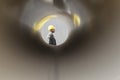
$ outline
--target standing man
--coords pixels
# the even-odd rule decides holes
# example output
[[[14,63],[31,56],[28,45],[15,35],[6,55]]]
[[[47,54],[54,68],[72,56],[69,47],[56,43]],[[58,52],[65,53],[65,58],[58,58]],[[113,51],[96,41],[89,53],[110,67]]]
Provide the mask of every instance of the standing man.
[[[56,40],[54,36],[55,30],[55,26],[51,25],[49,26],[48,27],[49,35],[48,33],[49,44],[51,45],[56,45]]]

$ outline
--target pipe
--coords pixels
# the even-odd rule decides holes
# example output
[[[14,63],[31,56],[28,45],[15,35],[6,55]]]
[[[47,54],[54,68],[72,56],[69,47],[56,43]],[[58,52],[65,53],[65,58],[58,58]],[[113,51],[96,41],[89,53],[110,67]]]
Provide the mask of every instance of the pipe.
[[[77,29],[68,41],[64,47],[62,47],[58,50],[54,50],[48,47],[45,47],[42,43],[40,44],[37,37],[33,38],[34,37],[30,35],[31,31],[30,23],[29,25],[28,25],[22,22],[21,21],[21,16],[23,12],[26,5],[29,1],[25,0],[0,0],[0,54],[0,73],[1,75],[0,80],[81,80],[119,80],[120,78],[120,65],[119,61],[120,57],[119,52],[120,52],[119,47],[119,43],[120,39],[119,35],[120,31],[119,27],[120,23],[119,24],[120,14],[119,5],[120,1],[116,0],[75,0],[78,1],[78,4],[81,3],[89,10],[86,10],[92,14],[92,22],[89,24],[85,24],[87,22],[89,22],[85,16],[84,21],[84,25],[83,23],[84,29]],[[57,12],[61,11],[61,10],[55,7],[52,9],[57,10]],[[36,0],[35,3],[39,3],[39,0]],[[33,8],[32,4],[29,9]],[[53,5],[49,4],[48,5],[53,7]],[[45,9],[48,8],[50,9],[50,7],[45,7]],[[88,25],[93,27],[91,27],[90,26],[88,30]],[[32,14],[32,11],[28,13]],[[30,3],[34,3],[34,0],[33,2]],[[52,13],[51,11],[50,14]]]

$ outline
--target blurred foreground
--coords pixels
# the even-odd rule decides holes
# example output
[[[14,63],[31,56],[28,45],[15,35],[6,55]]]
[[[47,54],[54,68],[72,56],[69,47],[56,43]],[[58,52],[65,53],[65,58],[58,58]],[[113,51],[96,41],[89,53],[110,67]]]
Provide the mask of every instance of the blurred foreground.
[[[81,0],[81,1],[91,12],[94,18],[92,23],[91,24],[92,28],[87,31],[83,29],[84,30],[76,30],[67,43],[62,47],[55,49],[50,48],[46,46],[41,42],[39,42],[38,38],[35,36],[33,36],[37,38],[33,38],[28,26],[20,21],[22,13],[26,4],[30,1],[28,0],[0,0],[0,80],[119,80],[120,78],[120,35],[119,37],[120,31],[120,4],[119,6],[120,2],[119,0]],[[84,27],[89,26],[87,25],[83,25]],[[36,0],[37,1],[33,1],[33,3],[38,1]],[[32,4],[31,7],[29,8],[32,8]],[[79,3],[80,0],[78,0]]]

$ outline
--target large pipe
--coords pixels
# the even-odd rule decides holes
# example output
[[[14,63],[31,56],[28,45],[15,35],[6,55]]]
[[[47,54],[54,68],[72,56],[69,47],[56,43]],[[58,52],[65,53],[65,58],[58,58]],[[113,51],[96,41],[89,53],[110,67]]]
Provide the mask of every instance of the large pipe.
[[[0,54],[0,73],[1,75],[0,80],[119,80],[120,78],[120,62],[119,64],[120,56],[120,43],[119,45],[120,38],[119,34],[120,34],[119,22],[120,18],[120,12],[119,7],[120,1],[118,0],[76,0],[86,6],[92,14],[94,18],[93,19],[93,23],[89,25],[91,26],[93,27],[88,31],[90,32],[86,32],[86,29],[79,32],[80,30],[76,31],[76,34],[74,31],[73,37],[69,39],[68,43],[66,44],[64,48],[61,48],[58,52],[56,49],[56,51],[44,46],[44,45],[39,43],[37,38],[33,39],[34,38],[30,36],[30,30],[28,29],[29,25],[24,24],[20,22],[20,19],[23,12],[23,10],[28,0],[0,0]],[[60,54],[56,56],[55,54]],[[88,25],[84,25],[84,26],[88,26]],[[21,26],[23,26],[22,28],[21,30]],[[32,4],[31,7],[29,8],[32,8]]]

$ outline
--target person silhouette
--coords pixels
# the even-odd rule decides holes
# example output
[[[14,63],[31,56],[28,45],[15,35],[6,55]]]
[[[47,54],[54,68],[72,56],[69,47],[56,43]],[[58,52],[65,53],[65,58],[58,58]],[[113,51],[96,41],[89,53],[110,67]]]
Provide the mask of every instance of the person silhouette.
[[[49,32],[47,36],[49,40],[49,44],[52,45],[56,45],[56,40],[54,36],[55,30],[55,26],[51,25],[49,27],[48,25],[48,30]]]

